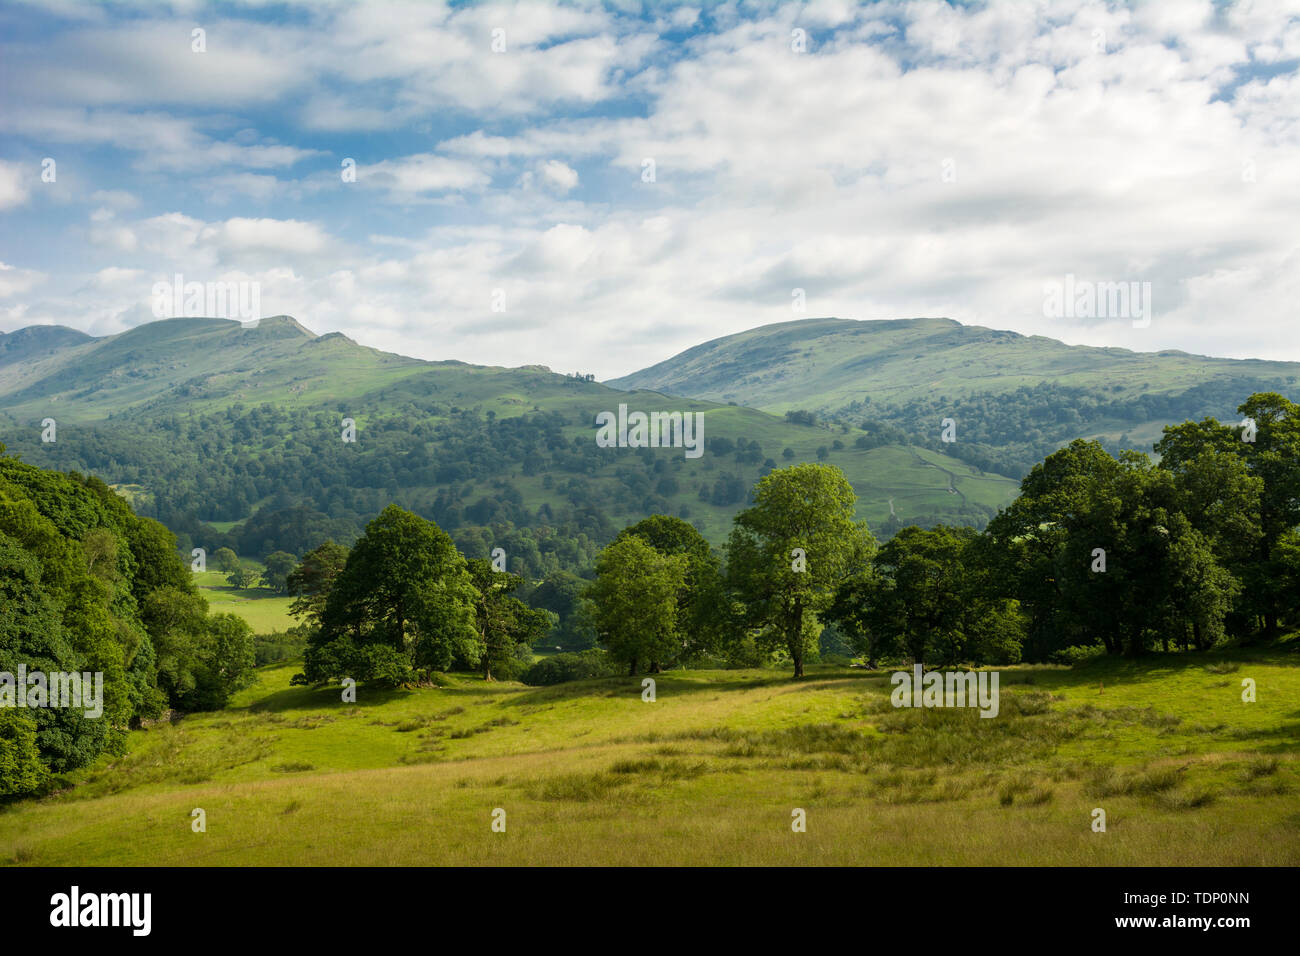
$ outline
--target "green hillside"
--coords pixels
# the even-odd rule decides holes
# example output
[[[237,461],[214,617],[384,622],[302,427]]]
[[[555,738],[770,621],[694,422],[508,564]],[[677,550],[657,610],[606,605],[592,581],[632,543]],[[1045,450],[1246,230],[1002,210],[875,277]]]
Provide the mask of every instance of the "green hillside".
[[[536,366],[513,369],[416,360],[363,347],[338,334],[317,336],[284,315],[250,328],[222,319],[169,319],[101,339],[59,338],[27,360],[0,366],[0,439],[34,465],[99,474],[129,497],[135,507],[178,531],[183,546],[230,546],[252,558],[280,548],[299,555],[328,535],[346,541],[392,500],[452,530],[472,527],[551,528],[587,553],[537,560],[523,570],[539,574],[555,564],[579,566],[618,529],[650,512],[674,514],[692,522],[719,544],[758,476],[779,465],[822,459],[843,469],[859,497],[859,515],[877,529],[940,521],[982,526],[1017,490],[1010,478],[943,461],[902,441],[858,443],[861,433],[845,426],[811,428],[752,408],[669,397],[650,391],[623,392]],[[704,413],[706,454],[688,459],[682,449],[596,448],[595,416],[622,404],[633,410]],[[49,416],[58,422],[57,442],[42,443],[40,422]],[[357,443],[340,440],[345,417],[356,422]]]
[[[194,409],[224,408],[232,404],[265,402],[302,407],[328,400],[350,398],[428,368],[429,363],[361,347],[339,334],[316,336],[288,316],[263,319],[254,329],[226,319],[180,318],[151,322],[115,336],[66,341],[42,355],[0,366],[0,405],[13,417],[55,415],[58,420],[89,422],[116,416],[174,411],[179,403]]]
[[[0,332],[0,369],[21,362],[30,364],[74,346],[93,341],[92,337],[82,332],[61,326],[33,326],[10,333]]]
[[[643,370],[606,382],[617,389],[643,388],[782,412],[794,409],[839,409],[869,396],[874,403],[903,404],[939,393],[954,397],[988,391],[1008,392],[1048,380],[1060,386],[1103,387],[1116,397],[1176,393],[1218,379],[1281,379],[1293,384],[1300,375],[1300,363],[1213,358],[1172,350],[1152,353],[1065,344],[1053,339],[966,325],[942,318],[863,321],[823,318],[773,324],[706,342]]]
[[[712,401],[732,402],[776,413],[802,409],[854,425],[875,421],[892,427],[912,442],[934,448],[988,470],[1018,476],[1057,447],[1075,438],[1096,438],[1112,449],[1133,447],[1148,451],[1164,425],[1211,416],[1230,421],[1244,396],[1260,390],[1296,395],[1300,363],[1212,358],[1178,351],[1146,352],[1070,345],[1042,336],[1028,336],[935,318],[865,321],[824,318],[773,324],[706,342],[641,371],[607,382],[617,388],[645,388]],[[943,418],[957,422],[957,441],[950,445],[937,442]]]

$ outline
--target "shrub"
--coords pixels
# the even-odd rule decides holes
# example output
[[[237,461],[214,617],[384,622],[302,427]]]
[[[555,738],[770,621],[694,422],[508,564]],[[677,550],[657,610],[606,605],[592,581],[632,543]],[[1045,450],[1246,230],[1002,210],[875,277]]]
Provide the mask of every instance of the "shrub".
[[[540,659],[524,671],[520,679],[526,684],[532,686],[547,686],[577,680],[613,676],[616,672],[615,665],[603,649],[591,649],[575,653],[564,653]]]
[[[259,667],[267,664],[290,660],[300,657],[304,653],[307,641],[305,636],[296,627],[287,632],[275,631],[254,636],[255,663]]]
[[[1102,645],[1076,645],[1055,651],[1049,656],[1049,661],[1053,663],[1073,666],[1104,655],[1106,648]]]

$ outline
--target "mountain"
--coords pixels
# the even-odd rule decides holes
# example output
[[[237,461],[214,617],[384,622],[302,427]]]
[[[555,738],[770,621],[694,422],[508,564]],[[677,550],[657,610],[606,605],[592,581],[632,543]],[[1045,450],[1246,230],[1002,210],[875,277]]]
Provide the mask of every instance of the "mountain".
[[[960,324],[944,317],[862,321],[823,317],[769,325],[703,343],[644,370],[605,383],[617,388],[639,388],[719,402],[730,401],[776,413],[802,409],[855,425],[876,422],[964,461],[1018,477],[1058,445],[1077,437],[1097,438],[1110,446],[1148,449],[1166,424],[1213,415],[1223,420],[1233,419],[1237,407],[1252,391],[1273,390],[1295,397],[1300,363],[1214,358],[1177,351],[1136,352],[1125,349],[1067,345],[1050,338]],[[957,442],[938,442],[943,418],[955,420]]]
[[[32,326],[10,333],[0,333],[0,367],[9,366],[22,361],[32,361],[55,354],[84,342],[93,341],[92,337],[82,332],[61,326]]]
[[[114,336],[51,338],[0,368],[0,441],[34,465],[99,474],[130,499],[139,512],[162,520],[179,533],[185,548],[232,546],[249,557],[280,549],[299,554],[328,535],[346,541],[392,500],[440,523],[474,556],[507,539],[530,573],[586,565],[597,547],[628,523],[655,512],[684,516],[719,545],[757,477],[780,464],[824,460],[843,469],[859,495],[859,515],[881,534],[911,522],[982,524],[1015,495],[1016,483],[905,441],[837,426],[798,424],[757,409],[637,390],[625,391],[533,366],[513,369],[414,359],[362,346],[339,334],[317,336],[289,316],[276,316],[249,328],[225,319],[179,318],[155,321]],[[705,454],[689,459],[681,448],[597,448],[595,418],[624,404],[632,411],[701,412],[705,422]],[[0,341],[35,342],[48,331],[20,330]],[[56,442],[41,441],[42,421],[57,421]],[[342,441],[345,418],[355,421],[356,443]]]
[[[13,416],[57,414],[59,418],[82,422],[175,408],[178,402],[189,408],[217,408],[240,402],[314,402],[360,394],[367,388],[425,368],[429,363],[359,347],[342,335],[317,336],[288,316],[275,316],[247,329],[232,319],[174,318],[149,323],[116,335],[99,338],[86,336],[64,348],[0,367],[0,404]],[[8,336],[14,339],[36,329],[23,329]]]

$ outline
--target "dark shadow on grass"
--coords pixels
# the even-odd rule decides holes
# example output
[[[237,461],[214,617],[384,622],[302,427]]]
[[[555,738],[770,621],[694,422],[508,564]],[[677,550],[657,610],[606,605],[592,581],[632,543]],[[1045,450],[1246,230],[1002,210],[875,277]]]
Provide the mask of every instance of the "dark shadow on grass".
[[[642,693],[642,680],[647,676],[656,680],[656,698],[703,693],[714,694],[772,687],[788,687],[794,690],[820,689],[828,682],[847,682],[882,677],[885,673],[845,668],[837,668],[823,672],[812,671],[799,680],[782,672],[773,672],[760,675],[735,676],[725,680],[711,680],[707,674],[736,675],[734,671],[695,671],[690,673],[703,676],[681,677],[670,671],[649,675],[611,677],[566,682],[533,689],[511,700],[503,702],[503,706],[523,706],[577,699],[622,696],[639,700]]]
[[[1120,681],[1128,685],[1158,682],[1167,677],[1191,670],[1200,671],[1206,676],[1232,676],[1236,671],[1216,675],[1207,668],[1220,664],[1296,666],[1298,662],[1294,653],[1284,646],[1268,645],[1259,647],[1229,648],[1205,652],[1153,653],[1136,658],[1111,656],[1098,657],[1075,666],[1068,670],[1047,672],[1045,680],[1058,679],[1068,684],[1080,684],[1105,680]]]
[[[363,684],[357,687],[357,703],[343,701],[340,686],[328,686],[319,688],[301,687],[292,687],[272,693],[240,708],[229,708],[233,712],[243,711],[248,713],[277,712],[292,709],[349,709],[358,707],[364,710],[368,706],[378,706],[407,697],[416,692],[399,688],[369,687]]]

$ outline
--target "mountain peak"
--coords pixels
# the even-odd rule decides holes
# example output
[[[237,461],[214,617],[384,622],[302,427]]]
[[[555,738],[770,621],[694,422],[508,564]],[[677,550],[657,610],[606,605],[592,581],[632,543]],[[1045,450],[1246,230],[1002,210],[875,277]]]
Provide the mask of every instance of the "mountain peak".
[[[36,325],[22,328],[10,333],[0,333],[0,366],[20,361],[29,361],[94,340],[93,337],[83,332],[60,325]]]
[[[256,328],[260,330],[265,329],[295,333],[310,339],[319,338],[316,334],[301,324],[292,316],[282,314],[261,319]]]

